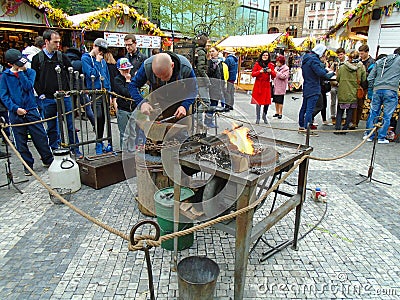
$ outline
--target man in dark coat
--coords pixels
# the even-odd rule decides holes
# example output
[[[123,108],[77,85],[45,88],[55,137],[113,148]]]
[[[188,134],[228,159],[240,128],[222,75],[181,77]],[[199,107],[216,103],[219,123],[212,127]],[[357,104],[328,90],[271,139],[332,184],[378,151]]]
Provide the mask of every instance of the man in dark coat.
[[[302,72],[304,80],[303,87],[303,102],[299,114],[299,118],[298,122],[299,126],[299,130],[305,130],[312,122],[312,114],[320,94],[321,94],[321,89],[320,80],[324,78],[329,79],[335,74],[332,72],[330,73],[325,69],[321,66],[320,58],[324,55],[326,50],[326,46],[321,44],[317,44],[312,50],[312,51],[304,55],[302,63]]]

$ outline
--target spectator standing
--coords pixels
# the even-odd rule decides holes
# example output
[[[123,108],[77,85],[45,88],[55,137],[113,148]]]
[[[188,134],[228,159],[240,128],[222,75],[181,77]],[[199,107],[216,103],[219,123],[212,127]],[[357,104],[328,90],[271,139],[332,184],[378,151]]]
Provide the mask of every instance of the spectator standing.
[[[360,58],[365,68],[367,77],[375,65],[375,61],[369,54],[369,46],[367,45],[363,45],[358,48]],[[362,113],[362,109],[364,105],[365,98],[363,99],[358,99],[357,105],[357,109],[353,111],[352,124],[351,130],[352,129],[356,129],[358,126]],[[368,96],[368,88],[367,84],[361,87],[365,88],[364,89],[365,96]],[[371,93],[367,99],[371,99],[372,95]]]
[[[228,50],[224,50],[225,62],[224,60],[225,63],[228,67],[229,73],[229,77],[227,82],[227,86],[225,96],[225,107],[230,110],[232,110],[234,105],[234,95],[235,89],[234,84],[237,78],[238,66],[238,59],[235,55],[235,52],[233,51]]]
[[[256,124],[260,123],[261,106],[264,105],[262,118],[265,124],[268,124],[267,116],[268,108],[271,103],[271,81],[276,75],[273,64],[270,59],[270,55],[268,51],[263,51],[260,55],[252,70],[252,77],[256,77],[253,89],[251,103],[256,105]]]
[[[207,72],[208,65],[207,62],[207,51],[205,47],[208,41],[208,37],[204,34],[200,34],[202,35],[197,36],[195,40],[197,46],[195,50],[195,55],[193,65],[194,63],[194,71],[197,78],[199,96],[201,100],[201,102],[197,108],[201,111],[205,109],[210,105],[210,101],[209,88],[211,84]],[[198,121],[200,126],[202,123],[202,117],[199,117]],[[202,116],[202,113],[199,115]]]
[[[29,61],[23,57],[20,51],[15,49],[8,49],[5,55],[5,59],[11,67],[5,71],[1,78],[0,85],[0,98],[3,102],[9,111],[10,123],[13,125],[20,125],[26,123],[36,122],[41,120],[34,94],[34,85],[36,72],[32,69],[26,68],[25,64]],[[33,143],[41,158],[43,166],[49,167],[53,159],[48,140],[43,124],[39,122],[38,123],[22,126],[17,126],[13,127],[14,141],[17,149],[28,166],[33,169],[34,160],[27,143],[28,129],[30,133]],[[27,168],[24,167],[26,177],[32,175]]]
[[[31,64],[33,56],[34,56],[42,50],[45,45],[45,44],[44,40],[42,36],[39,36],[35,38],[34,43],[32,46],[29,46],[25,48],[22,52],[22,53],[28,60],[28,62],[26,64],[26,68],[31,68]]]
[[[366,125],[367,129],[363,138],[365,139],[376,122],[382,106],[383,104],[383,124],[378,133],[378,144],[386,144],[390,142],[386,138],[387,132],[390,125],[390,120],[393,113],[396,108],[398,101],[398,93],[400,77],[400,48],[397,48],[393,53],[377,61],[377,63],[368,76],[368,83],[369,87],[373,88],[373,94],[370,112]],[[373,137],[372,135],[369,141],[372,141]]]
[[[223,70],[222,61],[218,57],[218,51],[215,47],[211,47],[209,53],[211,58],[207,62],[208,66],[207,73],[210,83],[209,91],[210,99],[210,106],[215,107],[217,106],[219,101],[223,102],[222,101],[224,96],[225,84]],[[215,128],[216,126],[213,121],[213,113],[207,112],[205,118],[205,125],[211,128]]]
[[[331,89],[330,94],[331,96],[330,111],[332,123],[334,126],[336,123],[336,116],[337,100],[338,82],[336,81],[331,81]],[[341,65],[346,61],[345,49],[340,47],[336,51],[337,57],[337,61],[333,62],[330,67],[333,72],[337,75],[338,70]]]
[[[92,89],[92,81],[91,76],[94,76],[94,89],[100,90],[100,89],[104,88],[108,91],[111,91],[111,86],[110,77],[107,64],[104,58],[104,54],[107,52],[108,46],[107,42],[101,38],[97,38],[94,42],[91,52],[82,55],[82,71],[85,76],[86,86]],[[102,99],[98,99],[93,105],[96,105],[96,140],[102,139],[104,134],[104,129],[105,121],[106,117],[104,113],[104,105]],[[95,149],[97,155],[102,154],[105,150],[102,141],[97,141]],[[104,80],[100,81],[102,77]]]
[[[326,46],[321,44],[317,44],[312,50],[311,52],[305,54],[303,59],[302,66],[302,73],[304,78],[303,89],[303,100],[301,108],[299,114],[299,131],[304,131],[310,124],[311,126],[313,112],[318,99],[321,93],[321,88],[320,79],[329,79],[333,77],[334,73],[329,73],[326,69],[321,66],[320,58],[325,54],[326,50]],[[317,136],[317,134],[313,133],[311,135]]]
[[[130,152],[135,151],[136,125],[134,111],[136,108],[136,103],[132,100],[128,100],[121,97],[118,97],[114,103],[115,111],[116,111],[118,128],[120,133],[120,150],[126,150]],[[117,62],[117,67],[120,74],[115,77],[115,92],[120,95],[126,98],[131,98],[128,88],[131,78],[130,69],[133,67],[130,63],[128,59],[124,57],[125,58],[120,58]]]
[[[131,76],[133,77],[142,64],[147,58],[147,56],[141,53],[137,48],[137,43],[136,38],[134,34],[127,34],[124,39],[126,49],[128,53],[127,53],[125,57],[129,60],[132,66],[131,72]]]
[[[272,117],[277,117],[278,119],[282,119],[282,115],[284,99],[285,94],[287,89],[288,79],[290,75],[289,68],[285,63],[285,58],[283,55],[279,55],[276,59],[276,64],[275,71],[276,75],[274,79],[274,88],[273,101],[275,104],[276,114]]]
[[[43,104],[45,118],[49,118],[57,116],[57,104],[54,95],[59,89],[66,91],[70,90],[69,83],[69,75],[68,68],[73,67],[67,56],[58,50],[61,40],[59,33],[53,30],[46,30],[43,34],[43,38],[45,42],[44,48],[32,58],[32,62],[31,67],[36,71],[35,86],[35,90]],[[47,132],[50,146],[53,150],[59,148],[60,144],[60,133],[57,119],[47,120]],[[70,113],[65,116],[67,123],[67,127],[69,143],[80,143],[72,119],[72,114]],[[64,97],[65,113],[72,111],[72,102],[70,97]],[[83,158],[82,154],[76,145],[70,148],[78,158]],[[61,87],[59,87],[57,71],[55,70],[57,66],[61,68]]]
[[[338,89],[338,99],[337,114],[335,128],[337,130],[345,130],[349,129],[350,124],[352,117],[352,111],[357,108],[357,94],[358,82],[366,82],[366,73],[365,69],[363,65],[359,59],[359,55],[358,51],[352,51],[349,55],[349,59],[339,68],[336,80],[337,80],[339,84]],[[346,111],[346,121],[343,127],[341,128],[343,112]],[[335,132],[335,134],[340,134],[340,132]],[[345,132],[341,133],[341,134],[345,134]]]

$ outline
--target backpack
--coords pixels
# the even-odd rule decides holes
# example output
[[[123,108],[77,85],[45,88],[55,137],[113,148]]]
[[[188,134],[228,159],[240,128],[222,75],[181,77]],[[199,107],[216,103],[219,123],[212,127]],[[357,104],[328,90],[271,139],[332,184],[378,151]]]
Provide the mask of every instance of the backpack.
[[[39,59],[39,70],[41,71],[43,69],[45,61],[44,54],[43,50],[38,53]],[[60,66],[63,70],[64,66],[63,61],[62,54],[61,52],[57,50],[56,52],[57,58],[57,60],[60,64]]]

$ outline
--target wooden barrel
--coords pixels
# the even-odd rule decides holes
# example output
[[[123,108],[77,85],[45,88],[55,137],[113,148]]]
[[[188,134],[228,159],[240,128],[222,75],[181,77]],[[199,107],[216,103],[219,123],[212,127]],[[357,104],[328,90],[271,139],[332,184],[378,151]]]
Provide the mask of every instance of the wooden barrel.
[[[172,181],[164,174],[164,170],[162,165],[154,165],[144,164],[143,161],[137,161],[136,165],[138,200],[138,207],[141,212],[145,215],[150,216],[156,216],[155,211],[155,207],[154,194],[159,190],[173,185]]]

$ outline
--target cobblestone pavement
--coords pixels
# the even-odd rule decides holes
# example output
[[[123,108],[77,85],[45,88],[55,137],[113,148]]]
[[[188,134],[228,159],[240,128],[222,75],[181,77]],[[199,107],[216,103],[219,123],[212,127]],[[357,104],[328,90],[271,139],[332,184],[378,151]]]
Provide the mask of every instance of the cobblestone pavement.
[[[309,194],[303,208],[301,231],[302,235],[315,225],[323,216],[322,222],[299,242],[299,250],[285,249],[264,262],[258,260],[269,247],[261,241],[250,255],[245,290],[245,299],[400,299],[400,237],[399,162],[400,144],[378,145],[374,167],[373,178],[391,183],[391,186],[370,182],[354,185],[362,179],[358,173],[367,174],[373,143],[367,143],[358,151],[346,158],[331,162],[310,161],[308,184],[309,189],[319,186],[329,194],[327,204],[312,201]],[[47,193],[31,176],[28,183],[18,185],[25,193],[21,195],[13,188],[0,188],[0,299],[147,299],[148,285],[146,265],[143,252],[127,252],[127,242],[89,222],[65,206],[52,204]],[[128,234],[132,226],[145,217],[139,212],[135,199],[136,185],[134,179],[131,184],[123,182],[97,191],[85,186],[72,196],[71,202],[91,215]],[[233,299],[234,250],[235,238],[212,227],[196,232],[193,246],[180,252],[180,259],[192,255],[204,255],[216,261],[221,269],[216,286],[216,300]],[[171,271],[171,252],[160,248],[150,250],[157,299],[176,299],[178,295],[177,274]],[[314,148],[313,155],[320,157],[332,157],[349,151],[361,141],[362,132],[353,132],[343,136],[337,136],[327,132],[311,139],[311,144]],[[264,239],[272,246],[293,237],[294,216],[292,212],[265,234]],[[296,120],[301,98],[295,101],[288,94],[285,101],[283,120],[270,120],[272,127],[297,129]],[[261,125],[255,128],[264,135],[296,143],[304,143],[305,137],[296,132],[273,130]],[[249,105],[250,95],[237,94],[235,107],[239,110],[228,115],[239,116],[239,112],[254,122],[254,107]],[[11,166],[17,181],[23,179],[22,168],[13,154]],[[272,200],[268,198],[263,207],[255,212],[255,220],[269,212]],[[280,188],[289,191],[295,191],[296,172]],[[6,181],[3,159],[0,164],[0,185]],[[48,175],[41,166],[35,170],[48,182]],[[273,116],[274,110],[271,106],[269,115]],[[319,126],[325,130],[332,128],[327,126]],[[284,200],[278,196],[278,202]]]

